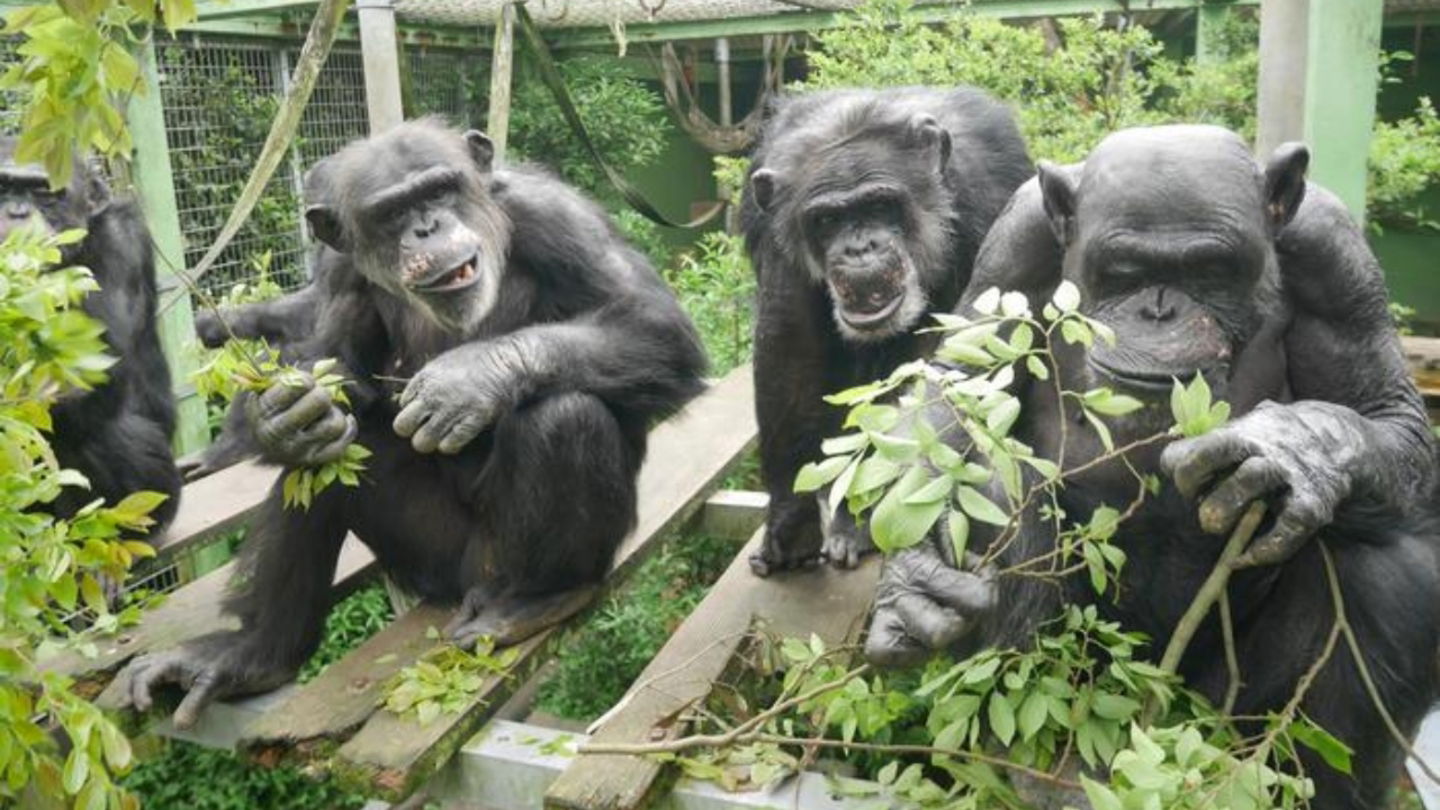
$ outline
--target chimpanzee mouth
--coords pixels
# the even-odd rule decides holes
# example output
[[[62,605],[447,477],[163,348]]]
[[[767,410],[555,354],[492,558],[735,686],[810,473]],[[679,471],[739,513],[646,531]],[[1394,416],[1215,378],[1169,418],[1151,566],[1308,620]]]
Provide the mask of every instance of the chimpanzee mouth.
[[[477,252],[457,266],[420,283],[412,284],[411,290],[422,293],[443,293],[456,291],[471,286],[479,280],[479,258]]]
[[[1158,393],[1167,393],[1171,391],[1175,380],[1179,379],[1182,383],[1188,383],[1198,373],[1208,373],[1210,369],[1189,368],[1183,369],[1155,369],[1119,368],[1107,364],[1092,354],[1087,360],[1090,367],[1124,387],[1133,390],[1143,390]]]
[[[839,316],[848,326],[857,330],[862,330],[872,329],[885,324],[900,307],[905,297],[903,291],[878,308],[867,311],[854,309],[842,303],[837,308]]]

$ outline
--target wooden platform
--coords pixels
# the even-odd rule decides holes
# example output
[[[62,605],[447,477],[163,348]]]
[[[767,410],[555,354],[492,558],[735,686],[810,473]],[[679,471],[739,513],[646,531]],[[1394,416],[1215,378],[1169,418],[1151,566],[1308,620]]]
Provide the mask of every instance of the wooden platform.
[[[267,762],[298,758],[313,768],[331,771],[346,787],[373,796],[402,799],[440,767],[483,724],[517,684],[543,660],[559,635],[558,627],[521,643],[519,656],[508,677],[491,679],[460,713],[442,717],[425,726],[377,709],[384,680],[438,643],[426,638],[426,629],[446,623],[453,609],[421,604],[307,684],[293,689],[241,733],[240,747]],[[639,521],[618,552],[607,587],[622,581],[658,542],[693,515],[732,467],[753,447],[756,433],[750,368],[746,365],[720,380],[676,417],[652,430],[648,456],[639,478]],[[234,620],[221,614],[220,601],[234,564],[223,567],[177,591],[138,627],[101,645],[98,657],[61,656],[46,662],[46,668],[76,676],[107,710],[121,711],[127,675],[119,668],[139,653],[168,647],[204,633],[233,626]],[[277,472],[246,463],[187,486],[176,522],[161,544],[166,554],[242,524],[267,492]],[[349,537],[336,578],[337,587],[355,582],[373,563],[367,549]]]

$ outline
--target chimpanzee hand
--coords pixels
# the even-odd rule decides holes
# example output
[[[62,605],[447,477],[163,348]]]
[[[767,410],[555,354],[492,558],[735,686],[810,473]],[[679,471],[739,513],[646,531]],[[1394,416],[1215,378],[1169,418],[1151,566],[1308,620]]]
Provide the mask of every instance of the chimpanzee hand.
[[[288,466],[313,466],[338,460],[359,431],[355,419],[340,408],[326,389],[317,385],[312,375],[302,373],[297,381],[277,383],[259,395],[248,398],[245,404],[247,418],[265,458]]]
[[[401,410],[392,424],[398,435],[410,438],[416,452],[456,454],[522,397],[525,371],[518,349],[505,340],[468,344],[446,352],[425,365],[409,382],[400,399]]]
[[[993,569],[974,570],[979,558],[970,554],[966,560],[969,570],[957,569],[944,559],[936,547],[927,541],[898,553],[886,560],[876,594],[875,608],[866,642],[865,655],[872,663],[884,666],[906,666],[920,663],[932,651],[948,647],[959,641],[974,627],[975,621],[993,609],[997,597]]]
[[[178,648],[139,656],[130,666],[129,702],[139,712],[149,711],[153,704],[155,690],[164,684],[178,685],[186,694],[173,716],[175,726],[181,729],[192,728],[203,708],[215,699],[267,691],[282,685],[295,678],[298,668],[269,663],[270,658],[258,652],[245,642],[248,637],[241,633],[230,632],[201,637]]]
[[[1236,563],[1241,566],[1274,565],[1288,560],[1319,530],[1332,522],[1337,509],[1351,493],[1362,464],[1369,463],[1362,456],[1364,442],[1353,428],[1354,411],[1329,403],[1305,401],[1282,405],[1266,402],[1230,424],[1205,435],[1172,443],[1162,454],[1161,465],[1183,495],[1191,499],[1204,495],[1199,506],[1199,522],[1204,531],[1220,535],[1230,531],[1253,500],[1270,500],[1275,517],[1270,531],[1254,541]]]
[[[230,335],[218,313],[208,310],[203,310],[195,313],[194,318],[194,329],[204,348],[218,348],[226,342]]]
[[[829,507],[829,493],[823,489],[817,495],[821,518],[823,540],[822,557],[836,567],[845,570],[857,568],[863,557],[875,551],[876,547],[868,529],[859,525],[844,503],[831,515]]]

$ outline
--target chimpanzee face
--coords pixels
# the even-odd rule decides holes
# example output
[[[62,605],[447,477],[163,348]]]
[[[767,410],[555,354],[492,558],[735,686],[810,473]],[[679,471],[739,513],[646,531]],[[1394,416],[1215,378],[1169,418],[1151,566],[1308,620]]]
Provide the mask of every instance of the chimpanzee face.
[[[827,146],[787,173],[785,167],[757,169],[749,180],[759,206],[778,220],[778,241],[802,251],[812,278],[826,287],[839,333],[849,341],[862,342],[881,340],[913,330],[928,308],[927,287],[934,286],[933,278],[949,272],[949,206],[942,181],[950,152],[950,135],[931,116],[922,114],[898,128]]]
[[[1174,126],[1123,131],[1104,140],[1080,170],[1041,165],[1040,182],[1047,212],[1065,251],[1064,276],[1081,288],[1086,314],[1109,325],[1117,335],[1114,347],[1097,340],[1081,363],[1069,362],[1067,385],[1078,389],[1106,385],[1145,399],[1167,397],[1175,378],[1188,383],[1198,372],[1223,397],[1234,359],[1257,329],[1273,297],[1277,280],[1273,241],[1301,203],[1308,154],[1302,145],[1282,146],[1264,172],[1235,135],[1214,127]]]
[[[52,191],[45,170],[37,165],[17,163],[14,159],[14,139],[0,138],[0,242],[12,232],[24,227],[34,227],[47,236],[75,227],[85,227],[90,217],[103,208],[108,198],[102,182],[93,179],[84,164],[78,164],[71,185],[66,188]]]
[[[414,122],[346,148],[327,169],[334,187],[335,204],[321,203],[307,208],[307,218],[317,237],[339,251],[350,253],[359,271],[379,287],[417,306],[448,331],[467,333],[485,319],[497,301],[508,252],[510,223],[486,191],[493,151],[489,138],[472,131],[462,136],[427,122]]]

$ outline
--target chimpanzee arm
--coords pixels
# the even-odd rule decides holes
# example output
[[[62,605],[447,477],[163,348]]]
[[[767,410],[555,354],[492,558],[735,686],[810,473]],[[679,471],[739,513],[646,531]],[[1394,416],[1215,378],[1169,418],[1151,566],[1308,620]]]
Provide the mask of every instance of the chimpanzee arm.
[[[300,290],[268,301],[221,308],[217,311],[205,309],[195,315],[195,329],[203,345],[209,348],[217,348],[232,337],[247,339],[264,339],[273,344],[285,344],[303,338],[314,329],[316,312],[321,303],[321,292],[316,285],[312,284]]]

